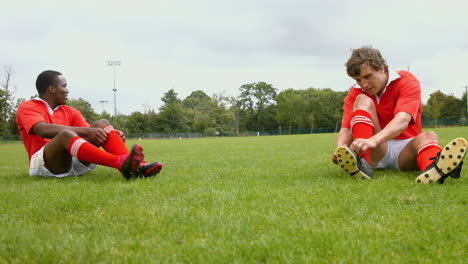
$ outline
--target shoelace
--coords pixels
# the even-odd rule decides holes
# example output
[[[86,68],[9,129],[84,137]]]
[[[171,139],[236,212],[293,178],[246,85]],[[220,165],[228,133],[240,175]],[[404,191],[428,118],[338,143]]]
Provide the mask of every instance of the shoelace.
[[[434,160],[438,157],[441,152],[438,152],[436,155],[436,156],[429,158],[429,160]]]

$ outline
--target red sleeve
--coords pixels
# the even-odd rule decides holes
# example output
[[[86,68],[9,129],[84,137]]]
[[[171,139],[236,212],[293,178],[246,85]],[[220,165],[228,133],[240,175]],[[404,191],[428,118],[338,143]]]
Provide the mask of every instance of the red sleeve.
[[[399,84],[399,96],[395,107],[394,114],[401,112],[405,112],[409,113],[412,117],[412,122],[418,118],[418,114],[419,108],[421,104],[421,89],[419,81],[414,78],[412,78],[406,82]]]
[[[77,127],[88,127],[90,126],[79,110],[78,110],[74,108],[70,107],[71,113],[72,111],[73,118],[71,119],[73,122],[72,126]]]
[[[42,108],[37,106],[34,102],[30,101],[26,101],[21,104],[18,108],[17,115],[17,119],[16,119],[18,126],[22,126],[25,130],[25,132],[29,134],[32,127],[37,123],[42,121],[47,122]]]

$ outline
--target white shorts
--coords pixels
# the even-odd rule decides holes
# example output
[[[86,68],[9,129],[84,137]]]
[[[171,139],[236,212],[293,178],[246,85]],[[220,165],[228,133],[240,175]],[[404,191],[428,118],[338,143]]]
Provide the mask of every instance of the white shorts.
[[[90,164],[87,166],[79,161],[79,160],[73,157],[72,160],[72,164],[70,170],[67,172],[59,174],[55,174],[49,171],[45,166],[44,157],[43,159],[44,146],[32,155],[29,167],[29,172],[30,176],[39,175],[37,176],[55,177],[60,178],[68,176],[72,176],[81,175],[85,174],[94,170],[98,166],[95,164]]]
[[[376,168],[395,169],[399,169],[398,162],[398,158],[402,149],[414,138],[410,138],[408,139],[393,139],[388,141],[387,143],[388,147],[387,152],[385,156],[379,163]]]

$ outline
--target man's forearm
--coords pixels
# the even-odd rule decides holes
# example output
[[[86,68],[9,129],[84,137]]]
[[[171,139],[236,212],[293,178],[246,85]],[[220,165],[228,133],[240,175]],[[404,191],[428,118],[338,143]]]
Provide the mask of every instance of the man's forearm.
[[[380,144],[394,138],[398,136],[404,131],[408,128],[409,122],[411,121],[411,117],[408,113],[404,112],[400,112],[395,115],[395,116],[386,126],[386,127],[372,137],[371,138],[378,144]]]
[[[85,127],[71,127],[62,125],[54,124],[48,124],[44,122],[41,122],[33,126],[33,132],[40,136],[44,138],[52,139],[53,138],[63,130],[65,129],[69,129],[73,131],[79,135],[81,137],[86,137],[88,136],[89,128]]]
[[[348,128],[341,128],[338,134],[336,142],[336,146],[348,145],[348,146],[350,145],[352,141],[352,137],[351,130]]]

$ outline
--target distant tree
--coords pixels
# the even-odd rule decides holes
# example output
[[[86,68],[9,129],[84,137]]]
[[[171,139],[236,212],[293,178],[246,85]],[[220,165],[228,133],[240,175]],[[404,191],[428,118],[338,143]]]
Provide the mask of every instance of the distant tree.
[[[316,97],[318,100],[314,103],[315,107],[314,107],[316,115],[315,116],[315,126],[322,128],[328,128],[337,127],[341,121],[343,100],[347,93],[348,92],[338,92],[334,91],[329,88],[316,89]]]
[[[10,135],[17,136],[19,136],[19,131],[16,122],[16,111],[14,111],[9,120],[9,124],[8,126],[10,130]],[[18,98],[15,105],[14,109],[17,109],[20,103],[21,104],[26,99],[22,98]]]
[[[118,115],[107,120],[111,120],[112,124],[112,126],[116,129],[124,131],[126,133],[128,133],[129,129],[127,125],[128,116],[120,114],[118,114]]]
[[[437,119],[441,117],[441,113],[446,96],[445,94],[438,90],[439,91],[433,92],[435,93],[430,94],[430,98],[428,99],[427,106],[427,111],[426,115],[428,118],[432,118]]]
[[[440,91],[436,91],[430,95],[426,105],[423,106],[423,118],[429,118],[434,119],[435,126],[438,126],[440,119],[455,120],[461,119],[464,115],[463,107],[463,103],[461,99],[459,99],[452,95],[446,95]]]
[[[87,121],[89,123],[91,123],[99,119],[99,114],[95,113],[90,103],[85,100],[81,98],[77,99],[71,99],[67,102],[67,106],[68,105],[75,108],[80,111]]]
[[[213,132],[217,132],[228,135],[234,135],[234,128],[232,125],[235,118],[235,112],[231,105],[231,97],[227,97],[220,94],[214,94],[211,99],[215,106],[210,113],[210,117],[215,120],[215,125],[216,126],[212,127]]]
[[[462,102],[461,106],[463,114],[462,116],[464,116],[466,121],[467,119],[468,121],[468,114],[467,110],[468,112],[467,105],[467,94],[466,90],[463,94],[462,98],[461,99],[461,104]]]
[[[13,93],[16,88],[12,81],[12,76],[14,71],[12,66],[4,66],[3,72],[4,76],[0,83],[1,88],[0,91],[0,135],[7,136],[11,135],[12,125],[14,122],[15,114]]]
[[[128,115],[127,122],[127,133],[132,135],[136,135],[140,136],[142,134],[146,132],[146,123],[147,119],[145,115],[139,112],[132,112],[129,117]]]
[[[192,92],[187,98],[185,98],[182,102],[187,114],[188,120],[188,124],[192,132],[206,133],[209,128],[216,126],[216,121],[209,115],[216,106],[216,105],[206,93],[200,90]]]
[[[233,119],[232,120],[231,127],[233,128],[235,135],[239,135],[239,131],[241,123],[241,114],[242,108],[241,110],[242,105],[242,101],[238,98],[234,97],[229,97],[228,100],[230,106],[228,110],[232,115]]]
[[[304,95],[304,91],[302,90],[287,89],[279,93],[276,99],[277,107],[277,111],[276,118],[279,124],[288,129],[290,134],[292,128],[297,128],[298,125],[303,123],[304,117],[306,113],[306,106],[303,95]]]
[[[188,123],[188,117],[187,113],[184,108],[180,99],[178,99],[177,94],[172,88],[166,93],[165,93],[161,99],[164,103],[160,108],[159,118],[158,119],[159,121],[157,125],[158,131],[166,133],[182,132],[186,132],[190,130]]]
[[[159,121],[159,116],[154,110],[150,110],[146,115],[147,120],[146,127],[146,133],[153,133],[157,132],[158,128],[157,125]]]
[[[196,109],[201,110],[204,112],[208,112],[213,105],[213,104],[210,97],[204,92],[200,90],[196,90],[198,91],[194,91],[187,97],[182,101],[184,107],[188,109]]]
[[[161,99],[165,105],[179,103],[180,105],[181,101],[177,96],[178,95],[175,91],[174,89],[170,89],[168,92],[164,93],[163,97]],[[161,107],[164,108],[164,105]]]
[[[459,119],[461,118],[463,114],[462,105],[463,105],[461,100],[457,98],[453,95],[446,95],[441,112],[441,116],[444,118],[451,120]]]
[[[277,89],[270,84],[263,82],[258,82],[256,83],[245,84],[240,87],[241,93],[239,97],[241,105],[241,114],[243,115],[245,123],[244,124],[247,129],[251,129],[253,128],[257,130],[264,129],[272,129],[272,120],[274,124],[274,114],[272,117],[273,107],[268,107],[275,104],[276,93]]]
[[[289,130],[292,128],[304,128],[309,127],[312,131],[316,128],[329,128],[333,127],[337,130],[341,120],[342,114],[342,108],[343,100],[346,95],[346,92],[336,92],[328,88],[324,88],[320,89],[316,88],[309,88],[305,90],[299,90],[289,89],[282,92],[277,96],[277,119],[283,126],[286,125]]]
[[[103,111],[99,116],[99,120],[100,119],[112,120],[112,116],[107,111]]]

